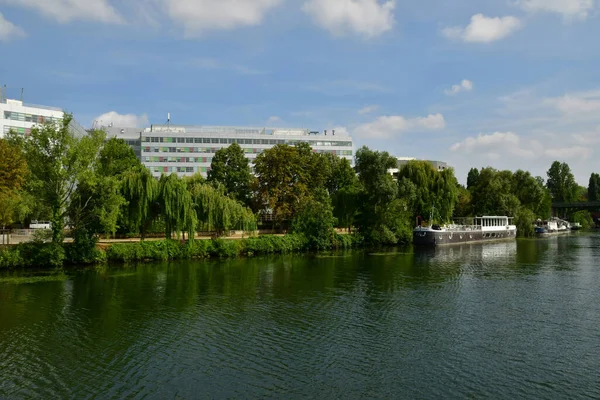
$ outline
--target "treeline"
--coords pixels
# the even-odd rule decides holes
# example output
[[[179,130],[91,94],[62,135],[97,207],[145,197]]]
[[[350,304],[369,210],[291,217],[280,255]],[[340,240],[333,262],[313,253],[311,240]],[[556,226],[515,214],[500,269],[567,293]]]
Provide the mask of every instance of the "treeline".
[[[459,184],[452,169],[438,171],[425,161],[411,161],[393,177],[388,171],[397,167],[397,160],[388,154],[363,147],[356,152],[354,169],[348,160],[329,154],[315,153],[306,142],[294,146],[278,145],[261,153],[256,159],[252,168],[239,145],[233,144],[215,153],[207,179],[199,175],[181,178],[174,174],[154,178],[126,143],[117,139],[106,140],[105,132],[93,131],[82,137],[75,137],[69,128],[71,117],[67,114],[59,125],[49,124],[32,129],[28,139],[11,132],[0,143],[0,226],[37,220],[51,220],[51,236],[44,256],[52,265],[62,265],[67,257],[70,262],[92,262],[100,258],[95,244],[99,236],[138,236],[142,238],[160,233],[167,239],[185,239],[191,246],[196,232],[211,232],[216,239],[232,230],[255,231],[259,225],[301,237],[304,249],[325,249],[340,246],[340,239],[333,228],[344,228],[356,238],[347,243],[370,245],[390,245],[410,242],[417,217],[439,223],[450,222],[453,218],[495,214],[515,216],[520,233],[531,235],[533,220],[550,216],[551,201],[570,201],[600,198],[600,176],[593,173],[588,190],[577,185],[567,164],[556,162],[549,168],[547,181],[523,171],[498,171],[490,167],[470,170],[465,187]],[[63,245],[66,231],[73,237],[73,244]],[[589,215],[582,215],[580,219],[589,221]]]

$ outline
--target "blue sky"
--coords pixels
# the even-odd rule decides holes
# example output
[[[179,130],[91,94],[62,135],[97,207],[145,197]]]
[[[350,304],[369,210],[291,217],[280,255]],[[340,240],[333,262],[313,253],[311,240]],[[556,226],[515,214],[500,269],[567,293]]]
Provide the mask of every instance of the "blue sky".
[[[64,107],[87,127],[97,120],[124,125],[142,125],[165,122],[169,111],[175,124],[305,127],[316,130],[331,129],[352,134],[357,148],[363,144],[395,155],[448,161],[455,168],[459,180],[464,182],[469,167],[491,166],[501,169],[525,169],[543,177],[553,160],[568,161],[580,184],[586,185],[591,172],[600,172],[600,5],[598,0],[419,0],[126,0],[0,0],[0,84],[7,84],[11,97],[18,97],[23,86],[27,102]]]

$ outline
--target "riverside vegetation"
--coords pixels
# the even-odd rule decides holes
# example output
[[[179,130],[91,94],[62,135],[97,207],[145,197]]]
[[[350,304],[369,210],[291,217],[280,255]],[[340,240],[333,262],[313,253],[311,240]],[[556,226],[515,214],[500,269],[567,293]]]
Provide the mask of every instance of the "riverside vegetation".
[[[111,261],[167,260],[185,258],[222,257],[370,246],[395,245],[410,242],[416,216],[432,216],[436,223],[448,222],[453,218],[495,214],[514,215],[520,235],[532,235],[534,219],[550,217],[551,201],[593,200],[600,198],[600,176],[592,174],[588,190],[578,186],[567,164],[554,162],[548,172],[548,181],[524,171],[499,171],[492,168],[470,169],[465,187],[459,184],[452,169],[438,171],[425,161],[411,161],[400,170],[396,180],[387,171],[396,167],[396,159],[387,153],[363,147],[356,152],[355,168],[347,160],[330,154],[315,154],[308,144],[278,145],[261,153],[251,167],[240,146],[235,143],[216,152],[207,179],[198,174],[181,178],[174,174],[155,179],[123,140],[107,139],[103,131],[91,131],[82,137],[75,137],[69,127],[72,117],[67,113],[61,123],[34,127],[27,139],[12,132],[0,141],[0,227],[35,220],[51,220],[51,235],[39,235],[31,242],[0,249],[0,268],[95,263]],[[99,236],[140,237],[140,242],[97,246]],[[263,226],[287,234],[252,237],[260,222]],[[239,240],[219,239],[233,230],[248,232],[251,237]],[[579,212],[571,216],[586,227],[592,222],[588,212]],[[213,240],[194,240],[195,232],[211,232]],[[164,241],[144,241],[151,234],[164,234]],[[73,239],[72,243],[64,243],[66,231]],[[336,234],[335,227],[347,230],[348,234]]]

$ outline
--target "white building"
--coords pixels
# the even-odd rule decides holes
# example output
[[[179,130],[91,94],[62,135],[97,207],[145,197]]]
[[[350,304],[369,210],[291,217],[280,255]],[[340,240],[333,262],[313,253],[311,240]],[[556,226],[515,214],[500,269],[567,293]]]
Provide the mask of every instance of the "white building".
[[[7,99],[0,99],[0,137],[4,137],[11,129],[20,134],[25,136],[29,135],[32,127],[49,122],[57,122],[63,119],[64,112],[59,108],[36,105],[26,104],[19,100]]]
[[[193,174],[199,172],[205,177],[210,169],[213,156],[220,149],[228,146],[233,143],[238,143],[251,162],[262,152],[278,144],[294,145],[306,141],[316,153],[330,153],[353,161],[353,146],[352,137],[345,135],[335,135],[335,131],[329,131],[329,134],[303,129],[286,129],[243,127],[215,127],[193,126],[154,125],[141,131],[141,161],[157,178],[162,174],[176,173],[181,176]]]

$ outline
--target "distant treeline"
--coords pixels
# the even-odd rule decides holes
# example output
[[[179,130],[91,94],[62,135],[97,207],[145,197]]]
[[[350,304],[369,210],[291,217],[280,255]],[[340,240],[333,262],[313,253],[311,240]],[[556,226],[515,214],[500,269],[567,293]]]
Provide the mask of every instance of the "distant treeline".
[[[106,140],[105,132],[93,131],[82,137],[75,137],[69,129],[70,114],[58,124],[47,124],[33,129],[27,139],[13,132],[0,141],[0,226],[4,227],[36,220],[51,220],[51,233],[44,248],[46,264],[58,266],[66,262],[94,262],[107,258],[99,255],[96,246],[98,236],[137,235],[143,238],[150,233],[163,232],[166,239],[183,239],[192,247],[195,231],[210,231],[218,238],[233,230],[255,231],[262,220],[269,228],[296,235],[301,241],[303,249],[324,249],[349,246],[334,231],[334,227],[347,229],[355,237],[348,243],[372,246],[397,244],[410,242],[417,217],[439,223],[450,222],[453,218],[480,215],[514,215],[521,235],[532,235],[534,220],[549,217],[552,201],[580,201],[600,199],[600,176],[592,173],[589,188],[578,187],[567,164],[554,162],[548,171],[547,181],[524,171],[499,171],[490,167],[470,170],[466,187],[459,184],[452,169],[437,171],[426,161],[411,161],[400,170],[396,180],[387,171],[398,166],[396,159],[387,153],[363,147],[356,152],[354,169],[349,161],[331,154],[315,153],[306,142],[295,146],[277,145],[261,153],[251,167],[241,148],[235,143],[215,153],[207,179],[198,174],[181,178],[174,174],[155,179],[136,157],[132,149],[121,139]],[[572,217],[586,226],[590,220],[589,213],[581,212]],[[73,243],[67,246],[62,243],[67,232],[74,238]],[[6,249],[0,257],[9,257]]]

